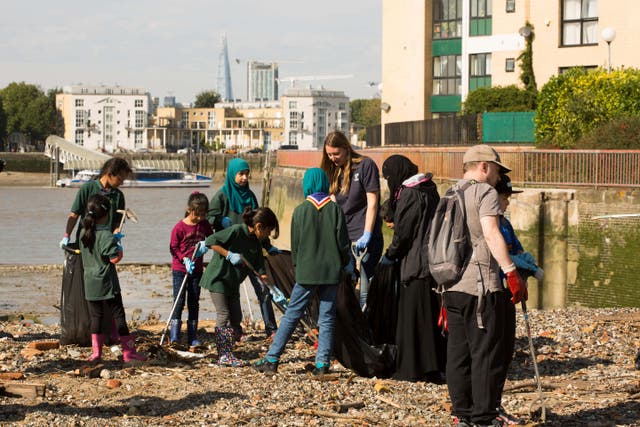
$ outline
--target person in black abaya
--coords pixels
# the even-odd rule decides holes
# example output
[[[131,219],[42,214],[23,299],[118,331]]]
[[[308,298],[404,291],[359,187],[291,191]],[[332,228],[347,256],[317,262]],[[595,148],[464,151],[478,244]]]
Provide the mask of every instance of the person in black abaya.
[[[437,325],[440,303],[439,298],[435,291],[435,283],[429,273],[427,253],[428,229],[440,197],[436,186],[431,179],[431,174],[418,173],[418,168],[407,157],[400,155],[392,155],[382,165],[382,173],[388,184],[390,193],[390,207],[393,212],[394,233],[393,238],[381,261],[383,265],[399,263],[400,272],[399,300],[396,333],[397,356],[395,372],[393,378],[397,380],[443,382],[446,360],[446,340],[442,335]]]

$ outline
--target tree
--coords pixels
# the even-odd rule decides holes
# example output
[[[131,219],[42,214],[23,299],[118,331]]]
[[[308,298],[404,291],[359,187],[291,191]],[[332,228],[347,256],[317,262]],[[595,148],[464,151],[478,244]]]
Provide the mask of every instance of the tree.
[[[508,86],[500,86],[483,88],[479,88],[469,93],[463,104],[463,114],[480,114],[486,112],[502,112],[525,111],[531,111],[535,109],[535,103],[536,95],[529,90],[521,89],[514,85]]]
[[[44,141],[48,135],[55,132],[56,117],[55,104],[38,86],[23,82],[17,83],[13,82],[0,91],[0,97],[6,116],[6,133],[19,132],[24,134],[36,141]]]
[[[350,102],[351,118],[352,122],[362,126],[367,127],[378,125],[381,123],[381,116],[380,109],[381,101],[378,97],[373,99],[356,99]]]
[[[4,151],[5,150],[4,146],[4,142],[7,134],[6,129],[6,115],[3,108],[2,104],[2,100],[0,97],[0,151]]]
[[[632,68],[613,70],[609,73],[602,69],[591,71],[579,68],[574,68],[558,76],[552,77],[540,90],[535,120],[536,145],[550,145],[562,148],[574,148],[578,140],[590,134],[596,129],[613,120],[638,116],[640,111],[640,70]]]
[[[196,97],[194,105],[195,108],[213,108],[216,103],[220,102],[220,95],[214,90],[209,91],[204,91],[198,94]]]

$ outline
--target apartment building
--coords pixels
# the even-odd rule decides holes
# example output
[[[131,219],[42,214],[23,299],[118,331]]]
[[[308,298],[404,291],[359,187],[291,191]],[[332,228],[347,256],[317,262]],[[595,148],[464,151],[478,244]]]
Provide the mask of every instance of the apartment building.
[[[341,91],[333,91],[321,89],[303,88],[289,88],[282,98],[283,112],[286,119],[284,132],[287,145],[297,147],[304,150],[322,149],[326,135],[333,130],[340,130],[348,134],[350,123],[349,98]]]
[[[274,101],[279,99],[278,89],[279,69],[278,64],[274,62],[267,63],[253,60],[247,62],[247,101],[251,102],[270,101]]]
[[[149,93],[143,88],[131,88],[116,86],[93,86],[73,85],[63,87],[62,93],[56,95],[56,108],[62,118],[64,129],[64,138],[88,149],[108,153],[127,151],[135,151],[149,149],[145,130],[147,126],[150,106],[151,105]]]
[[[525,47],[526,38],[532,37],[533,67],[538,88],[545,84],[550,78],[572,67],[640,67],[640,57],[634,48],[633,23],[640,9],[640,3],[634,0],[601,1],[594,0],[383,0],[382,76],[383,80],[382,113],[382,124],[435,118],[458,113],[468,92],[480,87],[519,85],[520,67],[517,59]],[[611,41],[610,37],[614,32],[615,38]]]
[[[190,147],[196,151],[203,144],[212,145],[216,142],[227,148],[247,149],[268,147],[277,148],[284,140],[284,120],[280,101],[255,103],[245,102],[233,102],[219,103],[213,108],[159,107],[154,118],[154,124],[148,128],[148,137],[151,146],[158,147],[171,152]]]

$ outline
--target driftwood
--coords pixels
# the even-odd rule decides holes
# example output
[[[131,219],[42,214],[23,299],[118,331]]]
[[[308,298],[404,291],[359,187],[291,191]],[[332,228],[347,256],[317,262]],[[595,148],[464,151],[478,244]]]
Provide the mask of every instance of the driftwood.
[[[349,420],[361,422],[364,421],[370,423],[375,423],[366,416],[360,416],[341,414],[333,412],[320,410],[308,409],[300,408],[296,408],[295,412],[299,414],[318,416],[331,418],[345,420]]]
[[[358,402],[337,403],[332,406],[332,408],[335,412],[339,413],[343,413],[347,412],[350,408],[356,409],[360,409],[364,407],[365,406],[364,402],[360,401],[356,401]]]
[[[34,384],[24,383],[10,382],[8,383],[0,383],[0,394],[13,397],[26,397],[30,398],[39,397],[44,397],[45,391],[45,384]]]

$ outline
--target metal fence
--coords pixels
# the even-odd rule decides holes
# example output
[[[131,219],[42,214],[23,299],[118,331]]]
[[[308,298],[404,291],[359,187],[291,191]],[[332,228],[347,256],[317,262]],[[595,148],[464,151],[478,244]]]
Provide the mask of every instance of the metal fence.
[[[513,182],[522,186],[577,187],[611,187],[640,188],[640,150],[537,150],[530,146],[506,146],[498,145],[493,147],[500,153],[502,162],[512,168],[510,175]],[[390,147],[366,149],[359,152],[373,159],[380,168],[388,156],[395,154],[402,154],[409,158],[418,166],[420,171],[433,173],[434,178],[453,180],[461,178],[463,174],[463,156],[468,147]],[[304,151],[286,150],[278,152],[277,165],[283,167],[316,167],[320,165],[321,151]]]
[[[464,115],[425,120],[391,123],[385,125],[384,130],[385,146],[463,146],[476,144],[480,141],[478,131],[479,115]],[[379,126],[367,128],[367,147],[381,147],[381,142]]]

